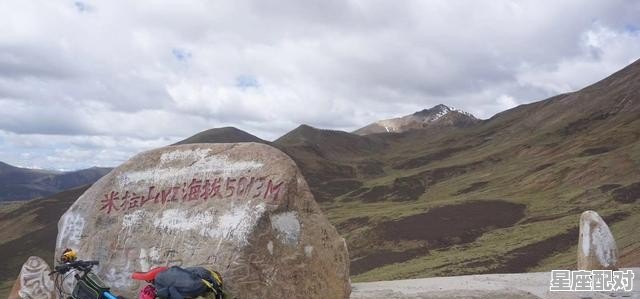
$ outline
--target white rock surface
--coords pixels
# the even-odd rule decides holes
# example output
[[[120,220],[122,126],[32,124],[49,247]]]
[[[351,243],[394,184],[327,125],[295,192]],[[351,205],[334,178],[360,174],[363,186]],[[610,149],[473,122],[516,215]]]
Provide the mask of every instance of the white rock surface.
[[[10,294],[9,294],[8,299],[55,299],[54,282],[49,274],[51,270],[48,264],[44,260],[39,257],[31,256],[27,260],[22,267],[19,275]]]
[[[101,261],[96,271],[117,293],[133,299],[142,285],[130,278],[132,271],[145,271],[158,266],[205,266],[219,271],[232,294],[242,299],[309,298],[348,298],[350,290],[349,281],[349,258],[344,240],[324,216],[314,199],[305,180],[294,162],[282,152],[267,145],[255,143],[234,144],[194,144],[167,147],[139,154],[115,169],[96,183],[81,196],[60,219],[56,256],[66,247],[78,250],[80,259]]]
[[[598,270],[602,269],[611,270],[616,270],[618,252],[615,240],[609,228],[602,218],[595,211],[585,211],[580,218],[580,232],[577,256],[577,268],[581,270]]]

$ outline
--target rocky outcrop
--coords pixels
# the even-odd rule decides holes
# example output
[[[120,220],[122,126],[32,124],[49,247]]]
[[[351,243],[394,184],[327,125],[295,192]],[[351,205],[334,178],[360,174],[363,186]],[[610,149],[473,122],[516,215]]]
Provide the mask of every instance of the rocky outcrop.
[[[580,270],[617,270],[617,260],[618,252],[615,240],[609,228],[602,218],[595,211],[585,211],[580,218],[580,232],[577,256],[577,268]]]
[[[275,148],[257,143],[236,144],[199,144],[172,146],[141,153],[115,169],[96,183],[81,196],[61,218],[58,227],[59,233],[56,246],[56,257],[66,247],[78,250],[80,259],[92,259],[102,262],[96,271],[112,288],[115,294],[134,298],[142,285],[128,277],[135,271],[146,271],[153,267],[176,265],[209,267],[222,273],[226,286],[236,298],[348,298],[350,291],[348,266],[349,262],[346,244],[321,212],[299,170],[290,158]]]
[[[18,299],[22,298],[37,299],[50,299],[54,298],[54,283],[49,274],[51,270],[48,264],[42,259],[35,256],[30,256],[22,267],[19,275],[9,295],[8,299]]]

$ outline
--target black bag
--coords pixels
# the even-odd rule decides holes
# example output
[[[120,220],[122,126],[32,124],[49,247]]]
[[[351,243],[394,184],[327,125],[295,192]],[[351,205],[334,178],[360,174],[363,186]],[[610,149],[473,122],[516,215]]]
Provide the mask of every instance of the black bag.
[[[193,267],[183,268],[174,266],[158,274],[155,279],[154,284],[156,291],[156,296],[163,299],[175,299],[194,298],[198,296],[203,296],[208,292],[214,292],[217,298],[222,298],[222,281],[217,273],[208,270],[202,267]]]
[[[76,299],[104,299],[103,292],[110,290],[103,281],[96,275],[92,272],[88,272],[85,277],[77,282],[72,293],[72,297]]]

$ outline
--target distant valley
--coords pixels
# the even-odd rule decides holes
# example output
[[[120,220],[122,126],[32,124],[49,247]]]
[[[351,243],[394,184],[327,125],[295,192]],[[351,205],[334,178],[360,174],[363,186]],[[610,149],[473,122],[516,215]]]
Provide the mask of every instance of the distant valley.
[[[100,168],[96,167],[75,171],[67,172],[33,169],[16,167],[2,162],[0,162],[0,202],[5,201],[15,201],[24,200],[51,195],[61,191],[80,186],[91,184],[110,171],[112,168]]]

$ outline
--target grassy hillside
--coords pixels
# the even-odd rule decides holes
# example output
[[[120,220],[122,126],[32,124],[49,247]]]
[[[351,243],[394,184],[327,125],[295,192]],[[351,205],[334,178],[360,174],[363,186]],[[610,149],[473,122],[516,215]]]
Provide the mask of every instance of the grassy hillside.
[[[68,190],[45,198],[28,201],[0,204],[0,254],[3,258],[0,268],[0,298],[6,298],[12,286],[19,273],[20,268],[29,256],[36,255],[49,262],[53,261],[53,257],[57,233],[57,226],[59,218],[71,205],[89,186]]]
[[[619,243],[622,265],[640,265],[640,236],[635,230],[640,220],[640,208],[637,204],[640,192],[640,64],[636,63],[596,84],[579,91],[511,109],[473,127],[415,130],[404,133],[357,136],[347,133],[306,128],[274,143],[297,161],[329,218],[347,239],[352,260],[353,281],[367,281],[480,273],[521,272],[575,267],[578,217],[583,210],[596,210],[608,221]],[[347,153],[329,156],[322,148],[333,148],[338,141],[351,147]],[[356,146],[370,142],[372,146]]]

